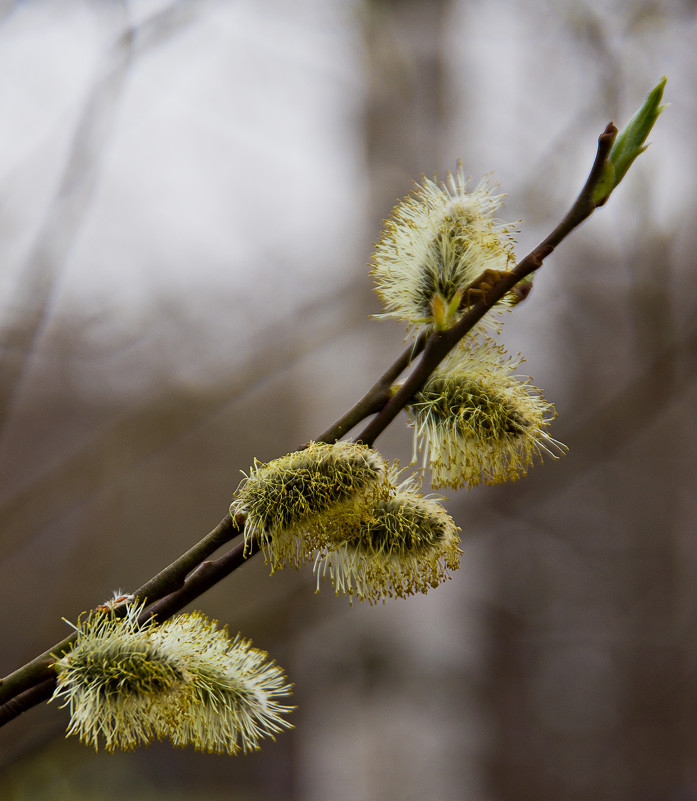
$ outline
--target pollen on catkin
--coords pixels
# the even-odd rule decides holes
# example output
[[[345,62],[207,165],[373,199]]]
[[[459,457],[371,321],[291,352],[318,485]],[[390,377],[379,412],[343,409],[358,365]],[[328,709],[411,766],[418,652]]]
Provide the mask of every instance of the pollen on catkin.
[[[259,537],[266,560],[272,572],[286,565],[298,566],[316,549],[331,541],[340,541],[347,530],[351,530],[366,508],[389,491],[385,461],[378,452],[357,443],[343,441],[332,444],[311,443],[307,448],[287,455],[266,464],[256,462],[238,488],[230,510],[231,515],[242,513],[246,516],[245,531],[246,542],[253,534]]]
[[[260,740],[291,726],[282,716],[292,709],[277,700],[291,690],[281,669],[239,636],[231,641],[226,631],[199,613],[184,614],[158,626],[152,619],[139,627],[137,623],[143,605],[132,605],[122,619],[109,611],[96,611],[77,624],[77,641],[73,649],[56,661],[57,686],[52,699],[62,700],[70,710],[70,722],[67,733],[98,749],[102,743],[107,751],[128,750],[157,739],[169,738],[174,745],[232,754],[258,749]]]
[[[325,549],[317,556],[314,568],[318,581],[328,573],[336,592],[367,601],[372,604],[390,597],[404,597],[436,587],[449,577],[448,572],[458,568],[460,555],[458,529],[437,498],[424,496],[418,490],[417,479],[413,476],[395,487],[391,497],[378,501],[356,530],[341,543]]]
[[[424,177],[411,193],[397,204],[386,221],[385,227],[372,256],[372,273],[376,282],[376,289],[386,308],[383,316],[401,318],[416,327],[433,327],[437,309],[456,309],[467,287],[487,269],[504,271],[513,257],[513,225],[499,222],[492,216],[502,204],[503,195],[493,195],[486,178],[470,193],[460,163],[455,174],[448,173],[447,182],[440,184]],[[507,295],[501,303],[509,303]]]
[[[508,357],[504,349],[488,339],[468,338],[446,358],[409,405],[408,410],[413,419],[415,451],[422,447],[424,464],[430,467],[433,487],[448,486],[455,488],[464,485],[475,486],[481,482],[493,484],[516,479],[524,475],[536,456],[546,453],[555,457],[564,452],[565,446],[553,439],[545,430],[555,415],[554,407],[545,400],[529,378],[513,375],[524,359]]]
[[[194,612],[168,621],[152,630],[151,639],[159,650],[181,664],[186,688],[178,705],[158,708],[159,728],[166,733],[175,746],[193,745],[198,750],[231,753],[259,750],[259,740],[292,726],[281,716],[291,711],[292,707],[279,703],[279,699],[289,695],[291,689],[281,668],[269,660],[266,652],[253,647],[251,642],[237,635],[231,640],[226,631],[200,613]]]

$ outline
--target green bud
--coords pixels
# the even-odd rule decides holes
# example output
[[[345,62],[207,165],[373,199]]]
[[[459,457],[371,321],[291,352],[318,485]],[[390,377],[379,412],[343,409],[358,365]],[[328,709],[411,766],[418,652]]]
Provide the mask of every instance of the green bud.
[[[637,156],[646,149],[645,142],[659,115],[665,107],[660,104],[667,78],[663,77],[659,83],[649,94],[645,102],[626,126],[616,137],[600,178],[593,193],[593,200],[596,205],[602,205],[620,182]]]
[[[454,325],[462,298],[463,294],[463,289],[458,289],[454,294],[450,301],[446,300],[440,293],[436,293],[432,300],[432,305],[433,317],[437,330],[441,331],[446,330]]]

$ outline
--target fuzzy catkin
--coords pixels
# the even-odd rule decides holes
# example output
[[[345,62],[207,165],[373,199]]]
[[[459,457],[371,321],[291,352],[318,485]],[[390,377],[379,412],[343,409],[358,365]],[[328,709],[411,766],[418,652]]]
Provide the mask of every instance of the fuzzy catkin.
[[[386,464],[379,452],[353,442],[338,442],[333,444],[311,443],[308,447],[265,464],[256,463],[238,488],[229,512],[233,515],[240,513],[246,516],[245,539],[255,534],[260,538],[265,556],[273,571],[286,565],[296,566],[308,558],[313,551],[329,542],[341,540],[345,532],[352,529],[365,513],[365,509],[389,492]]]
[[[373,603],[391,597],[405,597],[437,586],[449,577],[449,572],[459,567],[458,529],[437,498],[425,497],[418,491],[416,478],[412,477],[394,487],[391,497],[377,502],[350,537],[320,553],[315,563],[315,570],[318,580],[328,573],[337,594],[343,594]]]
[[[415,450],[422,448],[424,464],[430,468],[433,486],[475,486],[481,482],[493,484],[516,479],[524,475],[536,456],[545,452],[553,456],[564,452],[564,446],[552,439],[546,430],[555,415],[554,408],[528,380],[513,373],[522,362],[522,357],[510,359],[503,348],[486,339],[468,338],[454,352],[449,355],[415,396],[408,409],[413,421]]]
[[[467,182],[460,163],[455,174],[449,173],[447,181],[440,185],[424,177],[411,194],[398,203],[389,216],[372,256],[372,273],[376,283],[376,290],[387,310],[381,316],[402,318],[414,328],[434,326],[434,302],[447,307],[460,301],[467,287],[489,269],[505,271],[513,257],[513,225],[500,223],[493,215],[501,205],[503,195],[492,195],[486,179],[472,191],[467,191]],[[507,296],[502,303],[513,302]]]
[[[181,615],[159,626],[152,619],[142,625],[137,624],[143,605],[131,605],[122,619],[106,608],[94,612],[76,625],[77,641],[73,649],[55,662],[57,685],[53,696],[71,709],[67,735],[75,734],[85,743],[111,751],[118,748],[126,750],[166,737],[175,745],[231,754],[258,749],[260,740],[290,726],[283,716],[292,709],[278,701],[291,692],[282,670],[267,659],[267,655],[239,636],[230,641],[226,631],[197,612]]]

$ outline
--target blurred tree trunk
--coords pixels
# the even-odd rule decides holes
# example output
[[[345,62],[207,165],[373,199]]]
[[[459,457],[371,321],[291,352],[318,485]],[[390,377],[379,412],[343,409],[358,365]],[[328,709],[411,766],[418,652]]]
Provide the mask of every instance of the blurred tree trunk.
[[[364,7],[364,28],[366,64],[365,153],[373,184],[381,195],[373,199],[373,209],[378,220],[386,215],[397,199],[410,189],[411,182],[423,173],[432,174],[437,168],[447,120],[444,98],[445,59],[442,50],[443,27],[450,4],[449,0],[370,0]]]
[[[316,700],[310,696],[303,700],[303,727],[316,764],[325,764],[323,772],[312,785],[309,801],[331,797],[336,801],[379,799],[383,801],[422,797],[441,799],[476,796],[477,764],[465,754],[463,745],[476,741],[471,703],[463,686],[460,662],[463,649],[479,650],[479,644],[462,645],[464,612],[452,615],[453,601],[466,586],[450,584],[450,593],[441,590],[422,598],[392,602],[379,609],[354,608],[350,616],[335,607],[332,630],[337,640],[328,639],[325,623],[321,654],[304,655],[315,671]],[[374,239],[396,199],[408,193],[415,178],[444,168],[440,161],[448,121],[443,100],[445,69],[442,36],[449,3],[442,0],[374,0],[363,5],[363,29],[365,45],[365,158],[372,188],[370,237]],[[351,770],[330,760],[335,753],[342,753]],[[408,433],[397,431],[408,461]],[[331,697],[333,714],[327,715],[326,699]],[[338,728],[333,721],[338,716],[343,724]],[[471,642],[472,629],[463,635]]]
[[[617,318],[600,295],[584,297],[577,317],[607,341],[602,352],[579,337],[572,347],[578,355],[565,414],[570,437],[558,436],[572,445],[573,481],[560,478],[553,497],[536,499],[528,483],[513,492],[517,497],[510,510],[521,533],[516,543],[492,543],[491,563],[498,576],[499,592],[491,629],[493,649],[489,687],[497,734],[489,772],[494,798],[509,801],[565,801],[631,799],[683,799],[696,798],[694,716],[697,685],[692,644],[680,636],[685,627],[681,600],[691,595],[695,580],[694,558],[680,559],[684,552],[684,478],[695,455],[693,432],[681,432],[680,419],[694,401],[694,390],[682,360],[690,357],[685,344],[676,343],[669,241],[659,239],[646,215],[638,238],[620,262],[602,268],[633,276],[629,287],[615,303],[631,312]],[[593,264],[593,253],[586,253],[578,263]],[[607,373],[603,361],[623,366]],[[603,285],[599,271],[595,285],[591,274],[588,287]],[[609,388],[611,401],[597,403]],[[574,432],[573,419],[586,422]],[[601,373],[611,382],[603,388]]]

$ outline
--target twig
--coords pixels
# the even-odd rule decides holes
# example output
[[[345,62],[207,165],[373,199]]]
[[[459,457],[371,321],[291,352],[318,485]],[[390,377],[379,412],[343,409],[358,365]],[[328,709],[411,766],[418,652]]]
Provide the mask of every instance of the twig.
[[[359,423],[372,414],[380,412],[390,399],[392,385],[399,376],[423,350],[428,339],[427,335],[421,334],[399,357],[368,392],[341,418],[319,437],[315,441],[330,443],[337,441]]]
[[[209,534],[133,593],[140,601],[156,602],[184,586],[186,578],[193,570],[225,543],[230,541],[243,530],[244,522],[239,517],[233,518],[228,514]],[[57,644],[22,667],[5,677],[0,684],[0,705],[36,684],[53,676],[52,665],[58,655],[67,651],[72,647],[77,635],[74,633]],[[3,707],[0,707],[0,726],[4,720],[2,713]]]
[[[422,359],[407,380],[381,411],[358,436],[357,440],[372,446],[377,438],[422,387],[430,375],[450,351],[499,300],[519,282],[541,267],[544,260],[561,242],[593,212],[596,206],[592,199],[593,190],[597,183],[617,133],[617,129],[611,122],[599,138],[596,157],[586,182],[568,213],[555,229],[532,251],[521,260],[512,271],[504,273],[499,281],[495,283],[482,299],[467,311],[456,325],[445,331],[435,331],[426,344]]]
[[[357,404],[316,440],[327,442],[335,441],[372,413],[376,415],[356,439],[371,446],[419,389],[447,354],[500,299],[523,279],[537,270],[558,245],[596,209],[592,195],[617,133],[615,126],[610,124],[599,138],[595,161],[584,186],[568,213],[549,236],[490,288],[482,299],[468,310],[452,328],[419,337],[395,362]],[[178,612],[240,566],[261,548],[257,539],[252,537],[247,543],[239,543],[218,559],[209,561],[208,557],[222,545],[237,536],[244,529],[244,518],[239,515],[234,519],[227,515],[212,532],[135,592],[137,599],[147,599],[150,604],[143,617],[155,615],[162,621]],[[76,638],[75,633],[4,679],[0,686],[0,726],[45,699],[54,685],[51,666],[57,655],[69,649]],[[422,358],[399,390],[393,395],[391,389],[393,382],[422,351]]]
[[[202,562],[186,579],[181,588],[167,596],[151,606],[145,611],[143,620],[155,616],[160,620],[165,620],[180,611],[188,604],[197,598],[232,572],[243,565],[249,558],[261,550],[260,542],[256,536],[251,536],[247,542],[240,542],[216,560]]]
[[[20,693],[0,707],[0,726],[4,725],[17,717],[25,711],[47,700],[52,696],[55,685],[55,677],[52,676],[45,679],[31,688]]]

